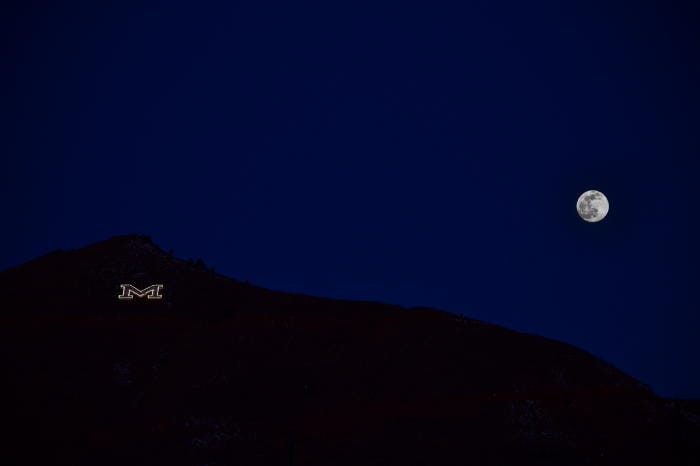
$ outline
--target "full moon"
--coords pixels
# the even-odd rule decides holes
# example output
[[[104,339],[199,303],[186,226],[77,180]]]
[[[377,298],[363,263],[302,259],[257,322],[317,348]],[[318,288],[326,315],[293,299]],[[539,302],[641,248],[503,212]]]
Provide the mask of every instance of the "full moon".
[[[609,203],[607,198],[603,193],[596,190],[589,190],[580,195],[577,201],[577,209],[578,213],[582,219],[588,222],[599,222],[606,216],[609,210]]]

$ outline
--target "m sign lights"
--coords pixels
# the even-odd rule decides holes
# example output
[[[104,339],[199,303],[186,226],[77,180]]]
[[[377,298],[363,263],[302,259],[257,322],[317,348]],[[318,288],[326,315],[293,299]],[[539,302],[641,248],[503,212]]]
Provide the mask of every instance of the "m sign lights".
[[[162,299],[162,295],[161,292],[164,286],[163,284],[154,284],[142,289],[140,289],[130,284],[121,284],[121,293],[117,297],[121,300],[132,300],[134,297],[152,299]]]

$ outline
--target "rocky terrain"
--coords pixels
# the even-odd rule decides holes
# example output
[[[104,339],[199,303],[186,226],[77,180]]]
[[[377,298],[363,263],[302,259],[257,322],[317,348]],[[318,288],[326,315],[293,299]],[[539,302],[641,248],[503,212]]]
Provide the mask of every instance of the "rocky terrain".
[[[406,308],[378,303],[327,299],[271,291],[219,275],[201,262],[177,259],[142,236],[120,236],[76,250],[54,252],[0,273],[1,315],[0,352],[5,390],[1,403],[7,443],[2,464],[91,465],[429,465],[700,465],[700,410],[696,401],[660,399],[642,384],[608,364],[573,346],[432,309]],[[164,285],[163,299],[117,300],[122,282],[142,288],[157,282]]]

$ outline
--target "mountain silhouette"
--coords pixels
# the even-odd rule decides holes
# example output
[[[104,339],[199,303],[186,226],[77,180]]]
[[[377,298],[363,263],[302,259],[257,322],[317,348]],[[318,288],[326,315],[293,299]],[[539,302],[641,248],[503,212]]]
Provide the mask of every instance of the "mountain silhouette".
[[[119,236],[75,250],[56,251],[0,273],[0,295],[3,299],[0,347],[6,392],[2,397],[7,447],[3,464],[100,465],[497,465],[700,464],[700,412],[697,402],[664,400],[638,381],[588,353],[566,344],[433,309],[323,298],[272,291],[217,274],[201,261],[181,260],[157,247],[146,236]],[[140,289],[162,283],[162,299],[117,299],[123,283]]]

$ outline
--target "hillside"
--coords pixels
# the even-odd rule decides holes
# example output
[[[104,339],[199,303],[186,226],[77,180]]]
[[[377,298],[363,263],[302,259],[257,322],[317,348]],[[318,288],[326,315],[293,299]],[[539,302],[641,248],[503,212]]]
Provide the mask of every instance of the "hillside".
[[[54,252],[0,273],[1,312],[0,353],[8,394],[3,396],[2,416],[11,427],[9,464],[96,465],[465,465],[700,464],[699,421],[689,402],[661,400],[640,382],[587,353],[566,344],[436,310],[321,298],[271,291],[216,274],[202,263],[176,259],[142,236],[120,236],[76,250]],[[163,283],[163,299],[117,300],[122,282],[140,288]]]

